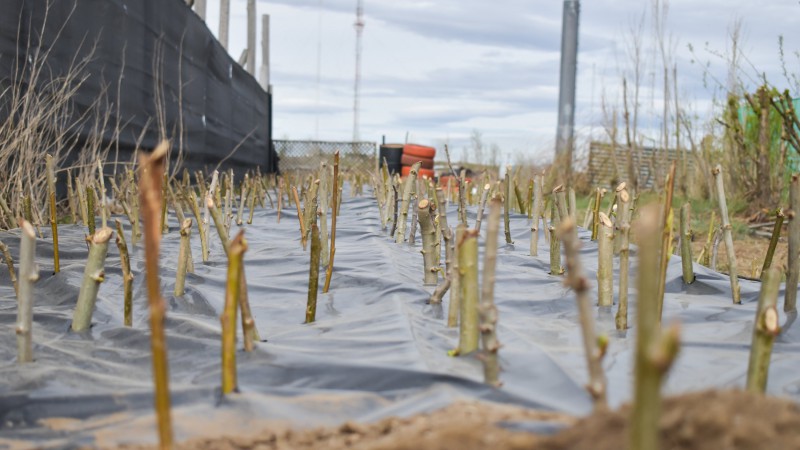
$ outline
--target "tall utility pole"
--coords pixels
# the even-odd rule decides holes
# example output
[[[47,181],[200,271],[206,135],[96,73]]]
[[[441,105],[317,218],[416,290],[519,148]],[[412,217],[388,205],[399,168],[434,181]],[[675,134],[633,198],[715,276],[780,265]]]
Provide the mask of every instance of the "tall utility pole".
[[[256,76],[256,0],[247,0],[247,60],[246,67],[248,72],[254,77]]]
[[[195,0],[194,5],[194,7],[195,11],[202,20],[205,21],[206,17],[206,11],[207,9],[206,4],[206,0]]]
[[[220,20],[218,34],[218,39],[222,46],[228,51],[229,24],[230,6],[230,0],[220,0]]]
[[[353,142],[357,142],[359,139],[359,122],[360,92],[361,64],[362,42],[362,36],[364,25],[362,0],[357,0],[356,21],[354,24],[356,31],[356,63],[354,89],[353,125]]]
[[[556,163],[565,164],[564,173],[567,177],[564,181],[569,182],[573,156],[574,138],[575,102],[578,38],[580,4],[579,0],[563,0],[563,11],[560,76],[558,114],[558,120],[555,151]]]
[[[262,52],[262,62],[260,74],[260,82],[263,88],[266,92],[269,88],[270,82],[270,53],[269,48],[270,44],[269,40],[270,18],[269,14],[262,14],[262,40],[261,44]]]

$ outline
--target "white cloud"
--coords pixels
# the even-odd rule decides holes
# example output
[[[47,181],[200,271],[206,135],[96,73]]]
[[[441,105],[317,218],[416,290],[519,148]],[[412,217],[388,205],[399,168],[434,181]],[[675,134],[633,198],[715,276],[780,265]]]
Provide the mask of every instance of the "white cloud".
[[[362,68],[361,137],[377,141],[386,133],[389,140],[402,141],[408,131],[419,141],[434,143],[449,139],[454,147],[466,145],[471,129],[482,129],[486,143],[497,142],[507,151],[548,151],[554,141],[558,89],[562,2],[518,0],[364,0],[365,20]],[[307,139],[318,131],[320,139],[345,140],[352,136],[353,83],[355,67],[355,0],[271,0],[258,2],[258,12],[271,14],[271,59],[276,135]],[[725,81],[725,61],[712,53],[725,53],[728,30],[734,18],[741,18],[744,31],[742,50],[746,53],[747,73],[764,72],[774,83],[784,83],[778,55],[778,36],[783,34],[791,70],[797,73],[800,60],[792,54],[800,47],[800,5],[790,0],[753,1],[749,0],[671,0],[667,25],[673,37],[681,101],[700,114],[707,114],[716,79]],[[604,91],[609,99],[620,99],[621,75],[630,73],[625,48],[629,27],[650,3],[633,0],[596,0],[582,2],[576,129],[583,133],[601,129],[600,97]],[[661,109],[661,67],[656,64],[650,23],[644,27],[645,51],[641,104],[645,127],[658,128],[654,114]],[[245,0],[232,0],[231,54],[237,57],[245,45]],[[209,0],[208,27],[216,33],[218,2]],[[704,76],[707,61],[714,77]],[[694,56],[687,50],[688,43],[694,45]]]

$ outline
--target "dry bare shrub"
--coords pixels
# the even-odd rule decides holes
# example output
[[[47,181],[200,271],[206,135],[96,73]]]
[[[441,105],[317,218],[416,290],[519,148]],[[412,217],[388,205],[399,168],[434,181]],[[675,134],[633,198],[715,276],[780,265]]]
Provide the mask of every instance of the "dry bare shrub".
[[[34,220],[40,223],[47,196],[45,154],[52,154],[57,167],[62,165],[69,149],[77,149],[77,163],[73,168],[74,174],[88,181],[94,171],[93,162],[105,157],[101,136],[82,142],[81,134],[88,126],[96,131],[107,125],[110,117],[107,107],[104,114],[104,96],[99,96],[88,108],[81,110],[75,107],[74,101],[78,92],[89,76],[86,70],[94,52],[94,46],[87,45],[86,55],[72,60],[66,71],[59,73],[51,67],[48,60],[52,47],[46,48],[34,42],[34,33],[17,43],[22,57],[18,58],[8,77],[0,81],[0,117],[0,195],[7,203],[13,216],[0,218],[0,227],[15,227],[15,218],[23,214],[23,197],[30,196],[32,201]],[[42,28],[47,26],[49,3]],[[64,28],[60,28],[54,39],[58,39]],[[75,55],[79,55],[81,49],[76,49]]]

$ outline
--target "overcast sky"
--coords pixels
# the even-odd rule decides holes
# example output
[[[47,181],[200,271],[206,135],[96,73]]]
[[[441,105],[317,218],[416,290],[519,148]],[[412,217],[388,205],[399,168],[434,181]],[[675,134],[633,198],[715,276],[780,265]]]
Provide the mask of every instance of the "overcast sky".
[[[514,153],[540,159],[549,157],[553,149],[557,114],[562,2],[555,0],[364,0],[365,25],[363,36],[360,137],[364,140],[403,142],[408,134],[410,141],[438,146],[448,141],[457,159],[473,130],[481,131],[484,143],[500,145],[502,162],[513,161]],[[350,140],[353,135],[353,91],[355,67],[355,0],[259,0],[257,13],[271,15],[271,80],[274,91],[274,137],[295,139]],[[783,35],[788,72],[800,74],[800,3],[796,0],[671,0],[666,18],[665,33],[677,67],[679,100],[700,117],[708,115],[713,96],[727,80],[724,56],[730,53],[730,31],[735,20],[741,20],[745,81],[763,71],[776,86],[791,87],[781,68],[778,40]],[[645,14],[642,36],[645,51],[641,95],[642,129],[659,129],[664,66],[654,47],[651,0],[598,0],[581,2],[576,128],[579,137],[602,136],[602,97],[610,108],[621,103],[621,76],[632,76],[628,48],[636,25]],[[246,43],[246,0],[232,0],[230,53],[237,59]],[[216,34],[218,27],[218,0],[208,0],[208,27]],[[703,76],[709,63],[711,76]],[[658,139],[654,130],[648,136]]]

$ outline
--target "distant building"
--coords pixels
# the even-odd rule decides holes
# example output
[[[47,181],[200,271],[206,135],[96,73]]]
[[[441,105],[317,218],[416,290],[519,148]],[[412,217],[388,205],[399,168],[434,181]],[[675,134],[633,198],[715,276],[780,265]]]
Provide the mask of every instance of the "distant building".
[[[612,144],[594,141],[590,145],[589,158],[587,170],[591,186],[612,188],[624,180],[629,186],[633,183],[629,178],[629,162],[633,165],[634,173],[638,178],[639,189],[652,189],[656,182],[659,174],[662,178],[669,169],[670,164],[675,160],[680,168],[681,160],[681,152],[673,148],[665,150],[652,147],[635,147],[631,152],[625,145],[619,145],[614,149]],[[684,149],[687,167],[693,167],[692,152]]]

